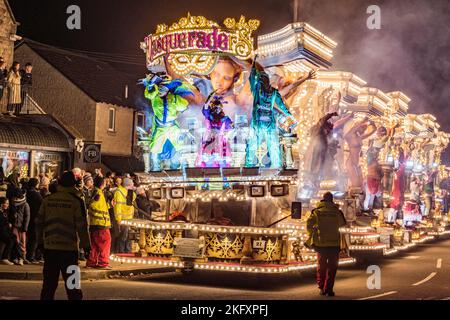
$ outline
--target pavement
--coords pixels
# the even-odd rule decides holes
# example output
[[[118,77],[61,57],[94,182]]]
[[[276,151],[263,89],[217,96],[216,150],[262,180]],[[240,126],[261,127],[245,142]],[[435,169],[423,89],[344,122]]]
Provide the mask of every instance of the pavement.
[[[167,272],[174,271],[172,269],[157,267],[144,267],[140,264],[124,264],[116,262],[111,262],[110,264],[112,268],[111,270],[104,270],[85,267],[85,262],[80,262],[81,280],[94,280],[109,279],[126,276],[134,276],[146,274]],[[5,279],[14,280],[43,280],[43,264],[36,265],[34,264],[21,266],[17,265],[8,266],[6,265],[0,265],[0,279],[7,280]]]

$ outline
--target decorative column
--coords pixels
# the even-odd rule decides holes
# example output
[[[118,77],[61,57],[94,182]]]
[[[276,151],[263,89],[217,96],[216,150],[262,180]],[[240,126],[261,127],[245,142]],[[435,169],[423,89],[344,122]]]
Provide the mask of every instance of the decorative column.
[[[293,145],[295,144],[297,140],[296,136],[283,136],[281,144],[284,146],[285,157],[285,161],[286,169],[294,169],[293,151],[292,150]]]

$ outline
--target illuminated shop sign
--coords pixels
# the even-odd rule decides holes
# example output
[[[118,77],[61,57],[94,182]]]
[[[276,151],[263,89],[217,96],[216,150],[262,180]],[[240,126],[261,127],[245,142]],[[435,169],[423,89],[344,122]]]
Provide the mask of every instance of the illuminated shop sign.
[[[29,156],[29,153],[25,151],[18,151],[4,150],[0,150],[0,158],[8,158],[12,160],[28,160]]]
[[[36,156],[36,160],[39,161],[60,162],[63,161],[62,157],[60,154],[48,153],[37,153]]]
[[[169,26],[162,24],[158,25],[155,34],[151,34],[147,36],[141,46],[146,53],[147,63],[148,67],[163,64],[162,58],[167,55],[168,61],[175,70],[183,75],[187,75],[191,73],[208,74],[216,64],[218,55],[232,55],[240,59],[247,59],[253,54],[253,41],[252,32],[258,28],[260,23],[258,20],[251,20],[247,21],[243,15],[238,22],[233,18],[227,18],[224,22],[225,27],[221,27],[215,22],[208,20],[202,16],[192,16],[188,13],[187,17],[183,17],[177,22]]]

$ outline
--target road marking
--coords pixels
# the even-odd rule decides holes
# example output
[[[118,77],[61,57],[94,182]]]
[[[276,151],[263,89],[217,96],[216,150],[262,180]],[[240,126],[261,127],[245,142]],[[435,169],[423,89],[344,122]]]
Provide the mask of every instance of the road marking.
[[[397,293],[397,291],[392,291],[378,295],[368,297],[357,299],[358,300],[365,300],[374,299],[390,295]]]
[[[439,269],[442,267],[442,260],[440,257],[437,261],[437,263],[436,268]]]
[[[450,297],[445,298],[441,299],[442,300],[450,300]]]
[[[429,276],[422,280],[412,285],[413,286],[417,286],[422,284],[430,280],[435,276],[436,276],[436,274],[438,273],[434,272],[429,275]]]
[[[405,259],[418,259],[421,257],[419,256],[409,256],[405,257]]]
[[[3,296],[0,296],[0,300],[18,300],[21,298],[17,297]]]

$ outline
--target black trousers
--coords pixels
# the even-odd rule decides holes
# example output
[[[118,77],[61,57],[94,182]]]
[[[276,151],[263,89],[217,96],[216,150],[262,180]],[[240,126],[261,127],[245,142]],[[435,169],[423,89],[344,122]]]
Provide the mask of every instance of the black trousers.
[[[38,260],[42,259],[42,254],[40,250],[38,248],[38,242],[36,230],[34,227],[33,227],[28,230],[27,235],[27,251],[26,249],[27,254],[26,258],[30,261],[37,259]]]
[[[67,268],[72,265],[78,266],[78,251],[45,250],[44,251],[43,285],[41,293],[41,300],[54,300],[55,293],[57,288],[60,274],[62,274],[67,295],[69,300],[82,300],[83,296],[81,289],[69,289],[67,281],[71,274],[67,274]]]
[[[110,230],[111,234],[111,240],[112,238],[111,244],[111,248],[110,252],[113,253],[118,253],[118,245],[119,241],[118,240],[120,229],[120,227],[115,218],[113,209],[110,209],[109,211],[111,223],[112,225]]]
[[[17,241],[15,235],[11,232],[5,231],[7,230],[3,230],[1,231],[0,232],[0,241],[2,250],[0,250],[0,257],[3,261],[3,259],[13,260],[18,258],[19,256],[19,250]]]

